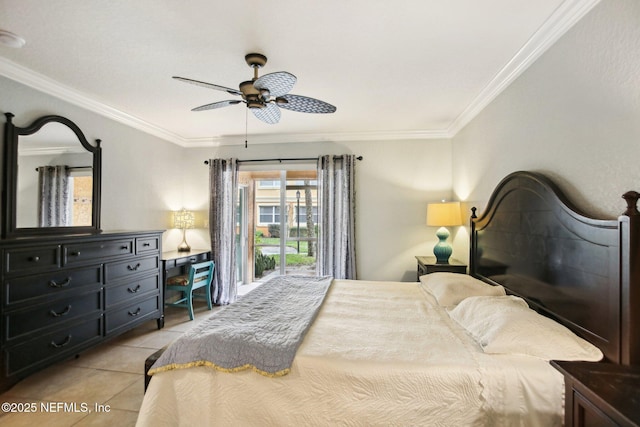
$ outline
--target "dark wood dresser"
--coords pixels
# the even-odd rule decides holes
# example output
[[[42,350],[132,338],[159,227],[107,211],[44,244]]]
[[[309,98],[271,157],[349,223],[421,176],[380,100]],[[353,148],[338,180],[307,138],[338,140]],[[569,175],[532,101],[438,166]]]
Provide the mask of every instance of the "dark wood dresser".
[[[0,310],[1,352],[0,393],[24,377],[55,362],[76,354],[150,319],[157,319],[160,328],[163,318],[163,301],[161,275],[161,247],[162,231],[142,231],[138,232],[106,232],[98,234],[19,238],[0,241],[2,294]]]

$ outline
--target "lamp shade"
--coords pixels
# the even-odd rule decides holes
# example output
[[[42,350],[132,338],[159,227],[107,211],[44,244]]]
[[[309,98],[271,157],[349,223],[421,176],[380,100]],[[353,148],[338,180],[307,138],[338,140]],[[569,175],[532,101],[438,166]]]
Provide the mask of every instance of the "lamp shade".
[[[173,211],[173,228],[182,229],[191,229],[195,227],[195,217],[194,212],[183,209],[180,211]]]
[[[460,209],[460,202],[441,202],[439,203],[429,203],[427,207],[427,211],[426,226],[457,226],[462,225],[462,219]]]

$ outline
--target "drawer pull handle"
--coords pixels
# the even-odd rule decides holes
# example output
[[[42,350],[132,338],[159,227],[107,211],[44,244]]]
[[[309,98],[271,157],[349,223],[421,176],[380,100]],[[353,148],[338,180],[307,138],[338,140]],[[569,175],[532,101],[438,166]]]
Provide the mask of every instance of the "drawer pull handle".
[[[142,245],[145,247],[149,247],[150,245],[151,244],[147,242]]]
[[[72,335],[68,335],[62,343],[60,344],[55,343],[53,340],[51,341],[50,346],[56,348],[61,348],[67,345],[71,342]]]
[[[128,311],[128,313],[129,315],[134,317],[140,314],[141,310],[141,309],[139,306],[135,312]]]
[[[121,250],[127,250],[129,249],[128,245],[123,245],[122,247],[121,245]]]
[[[127,265],[127,269],[130,271],[135,271],[142,265],[139,263],[138,262],[135,266]]]
[[[40,258],[39,256],[33,256],[35,257],[31,257],[30,260],[30,261],[37,262],[41,259]]]
[[[69,286],[72,279],[70,278],[72,277],[67,277],[64,281],[59,283],[53,280],[52,279],[49,283],[49,286],[53,288],[61,288]]]
[[[197,259],[194,257],[190,257],[192,258],[189,258],[190,263],[191,262],[195,262]]]
[[[77,257],[81,255],[81,252],[80,251],[76,251],[71,253],[72,256],[76,256]]]
[[[62,312],[58,313],[53,310],[50,310],[50,314],[54,317],[59,317],[67,315],[70,311],[71,309],[71,305],[68,305]]]
[[[140,289],[141,287],[139,283],[135,288],[136,289],[127,288],[127,290],[131,293],[137,293]]]

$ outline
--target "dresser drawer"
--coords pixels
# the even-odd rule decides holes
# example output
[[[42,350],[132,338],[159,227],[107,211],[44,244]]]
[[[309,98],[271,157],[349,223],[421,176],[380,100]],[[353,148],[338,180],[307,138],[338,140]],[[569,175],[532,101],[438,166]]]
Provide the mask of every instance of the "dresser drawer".
[[[159,293],[160,287],[160,282],[159,275],[155,275],[134,280],[121,285],[107,287],[105,290],[105,303],[106,309],[121,302],[130,300],[146,293],[152,292]]]
[[[127,304],[121,308],[106,313],[105,318],[105,334],[109,334],[115,332],[121,328],[128,328],[129,324],[145,320],[149,318],[160,317],[159,312],[161,307],[160,296],[156,294],[152,297]]]
[[[29,369],[46,365],[55,359],[60,359],[100,341],[102,337],[102,317],[86,320],[59,331],[48,333],[18,345],[5,347],[5,368],[8,377]]]
[[[177,267],[181,266],[200,262],[207,261],[209,257],[209,253],[198,253],[200,254],[196,254],[185,257],[179,258],[175,260],[175,266]]]
[[[24,276],[5,280],[5,286],[3,304],[6,307],[12,307],[18,305],[35,302],[39,299],[45,299],[56,298],[61,295],[86,289],[93,287],[100,288],[102,285],[102,268],[98,266],[86,267],[88,268],[70,270],[47,274],[28,276]]]
[[[143,257],[131,258],[124,261],[105,265],[105,283],[109,283],[123,278],[132,277],[135,275],[156,270],[159,271],[159,256],[153,256],[151,257]]]
[[[136,239],[136,253],[139,254],[158,253],[160,249],[160,239],[157,237],[143,237]]]
[[[22,310],[5,315],[6,341],[10,341],[17,338],[23,337],[31,333],[35,333],[44,328],[50,328],[68,321],[92,314],[100,315],[103,309],[102,302],[102,289],[98,289],[97,291],[80,295],[76,295],[49,302],[27,310]]]
[[[86,242],[74,244],[65,244],[63,250],[65,265],[72,265],[90,262],[101,261],[103,258],[124,255],[133,255],[135,250],[134,239],[129,239],[92,242]]]
[[[24,273],[34,273],[40,270],[50,270],[60,267],[60,246],[47,246],[18,249],[6,249],[4,254],[5,258],[4,272],[10,275]]]

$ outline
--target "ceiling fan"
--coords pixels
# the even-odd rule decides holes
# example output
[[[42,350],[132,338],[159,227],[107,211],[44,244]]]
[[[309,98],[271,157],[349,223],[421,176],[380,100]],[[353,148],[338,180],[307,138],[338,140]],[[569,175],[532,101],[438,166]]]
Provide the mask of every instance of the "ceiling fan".
[[[293,74],[284,71],[271,73],[258,77],[258,70],[266,64],[268,57],[257,53],[250,53],[245,56],[246,63],[255,70],[253,79],[240,83],[238,90],[214,84],[176,76],[172,77],[180,81],[241,96],[243,100],[224,100],[200,106],[192,109],[192,111],[201,111],[220,108],[241,103],[245,103],[255,116],[262,121],[272,125],[279,122],[281,114],[280,108],[306,113],[332,113],[336,111],[336,107],[330,104],[320,100],[304,96],[289,94],[297,79]]]

